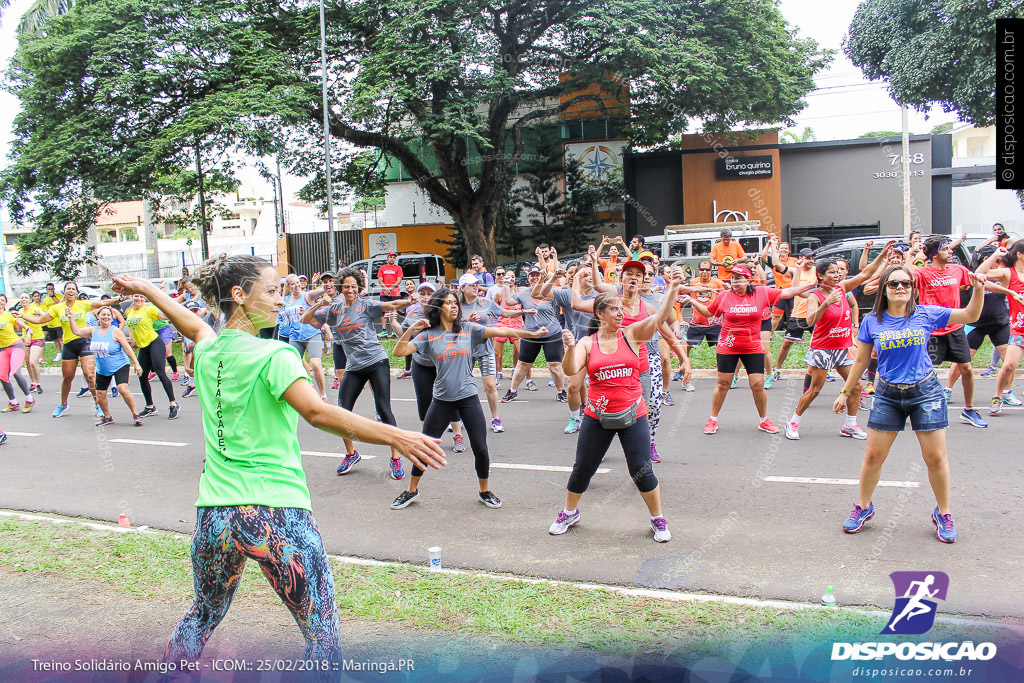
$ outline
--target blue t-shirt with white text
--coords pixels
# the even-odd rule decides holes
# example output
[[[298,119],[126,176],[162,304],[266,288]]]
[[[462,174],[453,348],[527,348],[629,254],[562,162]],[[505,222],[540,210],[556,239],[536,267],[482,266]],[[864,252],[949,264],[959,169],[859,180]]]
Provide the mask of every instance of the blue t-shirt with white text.
[[[873,344],[878,357],[878,374],[884,381],[895,384],[914,384],[928,376],[934,370],[928,351],[928,344],[932,331],[946,327],[952,309],[936,306],[918,305],[910,317],[894,317],[884,313],[881,323],[873,312],[863,319],[857,337],[857,341]]]

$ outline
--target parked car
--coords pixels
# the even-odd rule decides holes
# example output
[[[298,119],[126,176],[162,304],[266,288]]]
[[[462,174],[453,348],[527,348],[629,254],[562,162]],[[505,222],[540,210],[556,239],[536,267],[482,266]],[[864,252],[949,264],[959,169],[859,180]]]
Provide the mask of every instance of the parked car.
[[[993,237],[993,233],[967,233],[966,238],[963,244],[971,254],[982,244],[986,242]],[[1007,235],[1010,239],[1010,244],[1022,237],[1018,234],[1008,232]]]
[[[899,245],[910,246],[902,234],[889,235],[865,236],[840,240],[827,244],[815,253],[815,259],[836,259],[841,258],[847,260],[850,265],[850,276],[860,273],[859,263],[865,243],[869,240],[873,242],[868,257],[870,262],[879,254],[886,243],[891,240],[896,240]],[[862,289],[858,288],[855,293],[860,309],[861,318],[874,306],[876,294],[867,295],[863,293]],[[968,267],[970,263],[970,254],[965,245],[961,243],[954,251],[954,261]]]
[[[399,252],[396,264],[402,268],[403,274],[403,279],[411,279],[419,283],[430,282],[439,287],[446,286],[446,276],[444,259],[437,254],[410,252]],[[354,268],[366,270],[369,279],[368,286],[368,295],[373,296],[380,296],[381,287],[377,277],[380,267],[387,263],[387,254],[374,254],[371,258],[347,264]]]

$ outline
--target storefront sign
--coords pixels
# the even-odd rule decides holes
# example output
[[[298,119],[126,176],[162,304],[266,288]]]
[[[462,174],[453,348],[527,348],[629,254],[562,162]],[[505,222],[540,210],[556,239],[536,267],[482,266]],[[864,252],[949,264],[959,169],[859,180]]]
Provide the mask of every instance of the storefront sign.
[[[730,156],[716,160],[716,178],[721,179],[735,179],[768,178],[773,176],[773,160],[771,154],[762,156],[750,156],[736,157]]]

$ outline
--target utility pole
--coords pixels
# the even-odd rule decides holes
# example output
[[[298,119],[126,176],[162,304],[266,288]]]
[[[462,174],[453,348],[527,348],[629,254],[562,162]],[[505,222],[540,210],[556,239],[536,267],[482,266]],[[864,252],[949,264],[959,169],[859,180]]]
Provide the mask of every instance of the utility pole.
[[[323,125],[326,183],[328,234],[328,256],[331,271],[337,267],[335,247],[333,216],[333,197],[329,124],[329,115],[327,85],[326,28],[324,1],[320,0],[319,6],[320,18],[321,48],[322,83]]]
[[[908,123],[908,110],[906,105],[901,105],[902,131],[902,179],[903,201],[903,230],[904,236],[908,241],[912,230],[911,211],[910,162],[909,128]]]
[[[201,142],[197,135],[195,143],[196,167],[198,182],[198,194],[200,210],[200,232],[202,261],[206,262],[209,258],[208,231],[207,230],[204,184],[204,177],[201,162]]]

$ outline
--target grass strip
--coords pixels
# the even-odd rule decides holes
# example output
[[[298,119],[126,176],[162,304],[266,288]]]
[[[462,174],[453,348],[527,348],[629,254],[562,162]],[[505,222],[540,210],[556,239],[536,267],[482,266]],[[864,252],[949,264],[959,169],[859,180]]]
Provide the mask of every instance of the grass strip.
[[[416,566],[363,566],[333,562],[337,600],[342,617],[422,629],[469,633],[515,644],[584,647],[612,655],[661,654],[669,656],[750,656],[753,651],[773,652],[820,647],[821,642],[875,640],[886,619],[849,609],[783,609],[710,602],[677,602],[558,584],[517,582],[470,574],[433,573]],[[63,580],[98,581],[132,598],[190,600],[193,594],[189,539],[173,533],[127,534],[95,531],[80,525],[0,518],[0,568],[9,571],[59,576]],[[237,597],[282,609],[255,563],[248,563]],[[937,625],[929,634],[929,639],[989,639],[992,626]]]

